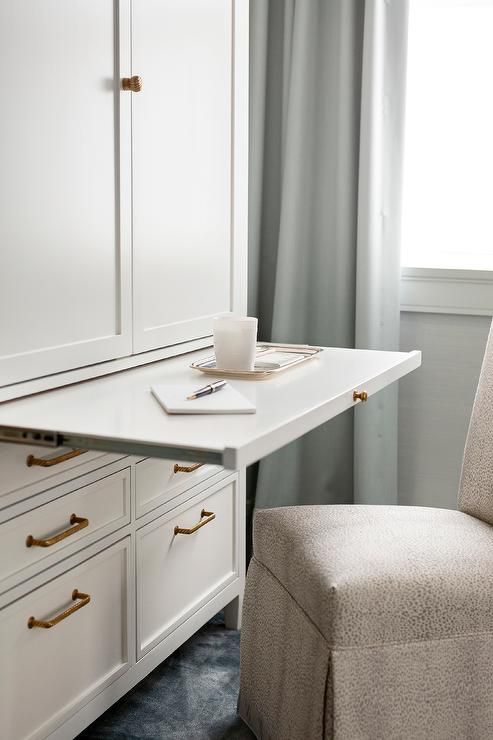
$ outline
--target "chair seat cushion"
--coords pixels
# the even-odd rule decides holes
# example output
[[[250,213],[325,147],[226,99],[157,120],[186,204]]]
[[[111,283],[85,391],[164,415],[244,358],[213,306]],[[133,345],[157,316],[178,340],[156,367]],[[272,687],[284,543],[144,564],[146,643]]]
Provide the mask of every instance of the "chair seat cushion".
[[[422,507],[335,505],[331,506],[298,506],[258,511],[255,518],[254,541],[254,558],[272,573],[333,647],[371,646],[382,644],[438,639],[493,630],[493,527],[462,512]]]

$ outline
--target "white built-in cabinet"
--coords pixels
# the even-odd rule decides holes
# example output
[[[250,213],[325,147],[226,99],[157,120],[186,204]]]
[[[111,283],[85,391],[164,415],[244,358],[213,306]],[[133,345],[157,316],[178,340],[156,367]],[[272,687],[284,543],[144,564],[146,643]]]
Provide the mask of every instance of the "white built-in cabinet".
[[[3,74],[0,144],[0,387],[209,336],[213,315],[245,308],[246,115],[245,41],[240,20],[244,1],[224,0],[0,0],[0,57]],[[141,91],[124,90],[122,79],[141,76]]]
[[[115,372],[209,345],[213,316],[246,308],[248,59],[248,0],[0,0],[0,66],[3,76],[0,121],[0,407],[17,410],[25,397],[48,400],[43,390],[65,386],[69,396],[79,381],[108,373],[108,391],[115,386]],[[0,730],[1,740],[69,740],[152,670],[219,610],[225,609],[227,626],[238,627],[244,581],[244,473],[194,459],[187,449],[159,460],[123,451],[107,454],[82,443],[66,446],[51,434],[53,450],[39,445],[48,437],[33,431],[30,446],[0,442]],[[124,398],[115,413],[103,409],[111,393],[92,394],[89,405],[102,419],[130,419],[132,412]]]

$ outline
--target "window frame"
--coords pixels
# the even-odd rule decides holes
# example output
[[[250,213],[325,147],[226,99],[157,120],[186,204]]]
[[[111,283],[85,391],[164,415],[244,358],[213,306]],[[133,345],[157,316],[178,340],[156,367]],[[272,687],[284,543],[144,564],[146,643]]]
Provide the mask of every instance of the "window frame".
[[[486,316],[493,316],[493,271],[487,270],[406,267],[401,267],[401,312],[416,312]]]

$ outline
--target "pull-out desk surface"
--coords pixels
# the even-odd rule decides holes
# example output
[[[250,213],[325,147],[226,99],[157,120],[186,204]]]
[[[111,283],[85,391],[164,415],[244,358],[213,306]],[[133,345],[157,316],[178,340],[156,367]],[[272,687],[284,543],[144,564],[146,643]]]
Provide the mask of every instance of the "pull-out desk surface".
[[[203,375],[188,368],[190,363],[205,354],[203,350],[55,390],[0,404],[0,440],[52,446],[76,447],[135,455],[221,464],[228,469],[239,469],[256,461],[360,402],[353,400],[353,390],[365,390],[370,396],[421,365],[421,353],[416,351],[408,353],[326,348],[318,357],[275,377],[260,381],[232,380],[231,384],[257,405],[257,414],[240,415],[168,416],[151,394],[150,385],[178,382],[190,383],[193,388],[209,382]]]

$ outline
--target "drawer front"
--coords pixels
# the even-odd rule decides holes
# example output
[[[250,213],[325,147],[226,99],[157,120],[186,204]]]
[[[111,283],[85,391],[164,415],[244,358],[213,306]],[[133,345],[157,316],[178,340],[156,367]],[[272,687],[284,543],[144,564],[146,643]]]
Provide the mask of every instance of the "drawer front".
[[[0,638],[2,685],[0,696],[0,715],[2,719],[1,740],[42,739],[97,693],[128,669],[129,646],[128,637],[129,547],[130,539],[126,538],[41,587],[0,611]],[[68,614],[51,628],[39,626],[28,627],[29,619],[54,621],[67,610]]]
[[[201,465],[197,467],[193,463],[187,462],[150,459],[146,459],[136,464],[136,517],[140,517],[178,495],[187,489],[221,471],[223,467],[212,465]]]
[[[166,514],[137,532],[137,585],[138,657],[142,656],[196,610],[237,577],[238,563],[237,543],[238,489],[237,479],[222,481],[194,499]],[[194,529],[198,523],[202,525],[190,534],[175,533],[175,528]]]
[[[0,506],[2,506],[2,497],[25,488],[35,486],[34,493],[54,485],[58,485],[63,474],[70,470],[72,477],[87,472],[119,457],[93,451],[85,451],[81,454],[67,459],[67,454],[74,452],[67,448],[59,448],[55,450],[40,447],[0,443]],[[37,462],[50,463],[47,468]],[[27,495],[32,495],[33,491],[29,491]]]
[[[0,584],[9,577],[30,566],[40,563],[47,567],[76,549],[75,544],[80,541],[85,545],[128,523],[130,519],[130,468],[127,468],[63,496],[0,525]]]

